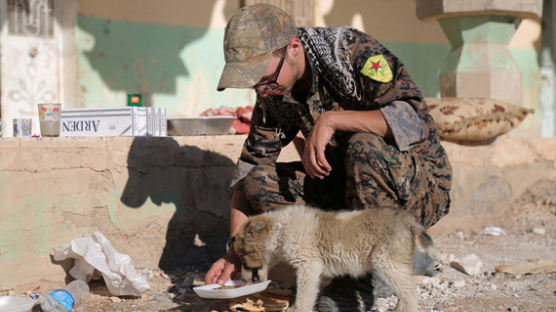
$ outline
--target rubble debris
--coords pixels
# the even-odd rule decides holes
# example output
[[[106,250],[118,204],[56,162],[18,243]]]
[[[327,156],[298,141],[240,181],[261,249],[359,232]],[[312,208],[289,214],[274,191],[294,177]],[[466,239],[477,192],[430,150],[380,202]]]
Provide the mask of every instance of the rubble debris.
[[[431,281],[433,278],[434,277],[430,277],[419,275],[415,276],[414,277],[414,283],[421,286],[425,287],[431,283],[433,282]]]
[[[515,275],[528,274],[533,274],[556,273],[556,262],[552,260],[541,259],[541,261],[518,264],[500,264],[495,267],[496,272],[500,272],[507,273]]]
[[[114,296],[110,296],[112,297],[109,297],[110,301],[114,303],[119,303],[123,301],[119,298]]]
[[[543,236],[546,234],[546,231],[544,227],[536,227],[532,229],[532,233]]]
[[[443,253],[439,255],[438,260],[443,264],[449,264],[454,261],[455,261],[455,257],[454,254],[450,253],[449,254]]]
[[[453,287],[458,288],[465,286],[466,283],[465,280],[459,280],[454,282],[453,283]]]
[[[506,236],[507,234],[505,230],[499,227],[493,226],[487,226],[481,231],[479,235],[483,235],[498,236],[502,235]]]
[[[469,254],[462,257],[458,258],[450,263],[450,266],[459,271],[466,274],[471,275],[478,275],[481,273],[481,269],[483,265],[483,263],[477,255],[473,254]]]

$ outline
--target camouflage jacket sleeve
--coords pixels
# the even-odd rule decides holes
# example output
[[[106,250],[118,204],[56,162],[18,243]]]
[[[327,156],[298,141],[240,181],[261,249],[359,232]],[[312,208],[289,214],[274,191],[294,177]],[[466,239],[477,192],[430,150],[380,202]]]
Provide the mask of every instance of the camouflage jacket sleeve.
[[[423,140],[425,137],[419,117],[415,110],[405,101],[395,101],[390,104],[382,107],[380,109],[385,119],[391,130],[395,141],[400,151],[406,151],[410,150],[412,144]]]
[[[418,115],[426,113],[426,106],[419,90],[410,77],[401,61],[377,41],[365,34],[360,32],[354,52],[354,65],[358,72],[360,83],[365,101],[370,107],[379,108],[392,131],[396,144],[401,151],[406,151],[410,149],[412,144],[422,141],[425,137],[423,129],[424,125]]]
[[[291,127],[284,129],[276,117],[277,112],[274,108],[282,104],[282,97],[273,97],[263,98],[257,95],[257,99],[250,124],[250,131],[244,145],[239,159],[233,174],[230,188],[236,188],[242,186],[241,182],[250,171],[258,164],[268,164],[275,163],[283,146],[287,145],[295,136],[298,130]]]

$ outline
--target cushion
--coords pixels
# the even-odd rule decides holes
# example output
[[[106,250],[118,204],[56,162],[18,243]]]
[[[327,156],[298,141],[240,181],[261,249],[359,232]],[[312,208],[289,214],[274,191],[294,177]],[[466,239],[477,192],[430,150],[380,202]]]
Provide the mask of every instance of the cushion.
[[[507,132],[518,125],[528,114],[533,112],[533,110],[516,106],[497,99],[475,98],[427,98],[426,101],[430,110],[430,114],[436,122],[439,132],[441,138],[453,140],[480,141],[490,139]]]

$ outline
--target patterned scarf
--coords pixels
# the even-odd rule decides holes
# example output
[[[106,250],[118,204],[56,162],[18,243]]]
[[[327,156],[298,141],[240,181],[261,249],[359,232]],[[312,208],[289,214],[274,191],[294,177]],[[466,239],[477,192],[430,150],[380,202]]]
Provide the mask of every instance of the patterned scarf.
[[[305,51],[318,75],[324,78],[328,86],[332,88],[335,93],[342,97],[350,98],[356,101],[360,101],[362,97],[362,92],[359,86],[355,80],[355,70],[352,65],[351,52],[349,45],[355,40],[351,28],[344,26],[340,27],[320,27],[310,28],[298,27],[298,36],[305,48]],[[337,83],[340,81],[344,83]]]

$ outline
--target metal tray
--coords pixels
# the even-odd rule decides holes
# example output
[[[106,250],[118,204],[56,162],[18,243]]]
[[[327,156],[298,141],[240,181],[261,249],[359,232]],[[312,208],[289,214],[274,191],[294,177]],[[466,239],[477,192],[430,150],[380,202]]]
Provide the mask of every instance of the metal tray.
[[[173,136],[187,136],[210,135],[222,135],[227,134],[235,117],[233,116],[203,116],[201,117],[192,117],[184,118],[168,119],[167,123],[168,127],[167,126],[168,135]]]

